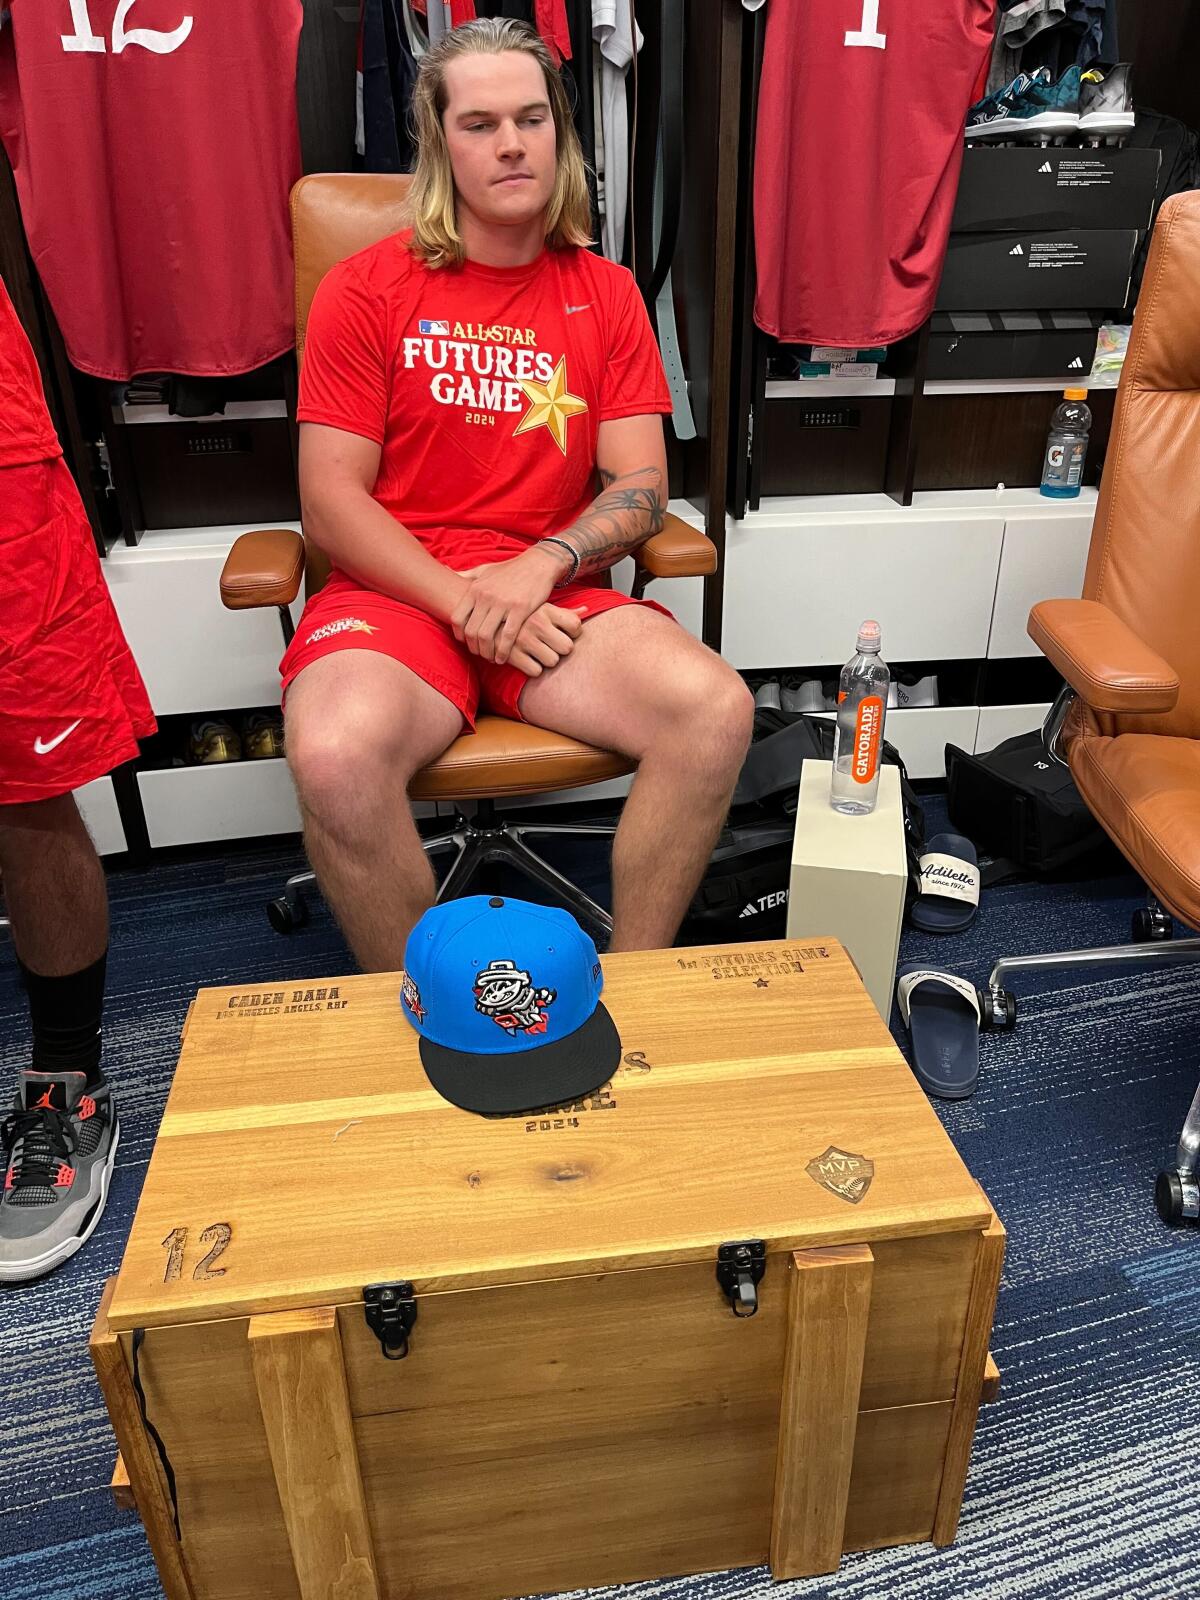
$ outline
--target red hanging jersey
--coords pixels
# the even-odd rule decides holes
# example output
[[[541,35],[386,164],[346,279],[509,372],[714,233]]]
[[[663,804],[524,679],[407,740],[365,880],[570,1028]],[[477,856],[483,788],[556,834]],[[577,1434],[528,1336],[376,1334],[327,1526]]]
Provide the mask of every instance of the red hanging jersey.
[[[10,17],[0,34],[0,134],[12,164],[31,250],[76,367],[102,378],[122,381],[139,372],[168,371],[213,377],[248,371],[287,351],[294,338],[288,194],[301,169],[294,85],[303,0],[4,0]]]
[[[46,406],[40,372],[32,349],[3,283],[0,281],[0,469],[27,464],[60,456],[62,450]]]
[[[917,329],[932,310],[944,258],[962,158],[964,125],[978,73],[992,46],[995,0],[770,0],[760,87],[754,184],[754,208],[758,285],[754,316],[760,328],[784,341],[858,348],[889,344]]]

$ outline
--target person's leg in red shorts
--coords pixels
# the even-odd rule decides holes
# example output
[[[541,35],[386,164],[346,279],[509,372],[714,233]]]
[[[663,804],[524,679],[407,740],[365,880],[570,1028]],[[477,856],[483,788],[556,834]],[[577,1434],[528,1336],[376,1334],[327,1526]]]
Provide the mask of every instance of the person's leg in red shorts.
[[[324,894],[363,970],[394,970],[401,967],[407,932],[434,900],[435,884],[405,797],[412,775],[440,755],[465,728],[473,727],[478,691],[474,665],[451,631],[421,611],[335,577],[307,606],[281,667],[285,692],[285,749],[302,812],[306,850]]]
[[[100,1030],[108,936],[107,903],[103,872],[71,792],[137,754],[137,740],[154,731],[154,717],[113,611],[85,514],[65,464],[58,459],[0,470],[0,878],[30,1008],[33,1039],[29,1066],[21,1073],[16,1104],[4,1123],[5,1175],[0,1200],[0,1283],[40,1278],[74,1254],[92,1233],[104,1209],[119,1133],[113,1098],[100,1066]]]

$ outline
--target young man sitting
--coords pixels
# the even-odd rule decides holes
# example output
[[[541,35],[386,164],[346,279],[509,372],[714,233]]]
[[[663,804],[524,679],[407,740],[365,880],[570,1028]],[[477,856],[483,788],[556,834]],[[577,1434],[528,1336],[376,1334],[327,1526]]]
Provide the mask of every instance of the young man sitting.
[[[403,797],[408,781],[472,725],[479,707],[619,752],[639,764],[613,846],[613,949],[669,947],[711,854],[750,738],[753,702],[739,676],[652,602],[634,602],[594,580],[661,527],[667,492],[662,415],[671,410],[661,363],[632,275],[589,251],[585,169],[560,80],[538,35],[517,21],[484,20],[455,29],[423,58],[414,99],[419,151],[412,189],[413,227],[335,266],[318,289],[308,326],[300,393],[300,481],[306,532],[332,559],[334,574],[309,604],[283,662],[287,753],[303,812],[307,848],[322,888],[364,970],[399,969],[409,929],[434,899],[434,880]]]

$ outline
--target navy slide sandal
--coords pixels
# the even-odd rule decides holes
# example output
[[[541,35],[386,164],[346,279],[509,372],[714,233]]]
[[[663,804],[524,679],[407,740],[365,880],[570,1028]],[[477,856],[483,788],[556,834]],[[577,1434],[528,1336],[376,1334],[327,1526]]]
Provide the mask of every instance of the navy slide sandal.
[[[953,933],[965,931],[975,920],[979,904],[980,878],[976,849],[969,839],[953,833],[941,833],[930,838],[920,858],[921,890],[910,910],[910,920],[914,926],[926,932]]]
[[[926,1093],[945,1099],[965,1099],[975,1091],[979,1069],[980,1004],[976,988],[965,979],[918,962],[906,962],[898,971],[897,997],[902,1017],[911,1032],[914,1073]]]

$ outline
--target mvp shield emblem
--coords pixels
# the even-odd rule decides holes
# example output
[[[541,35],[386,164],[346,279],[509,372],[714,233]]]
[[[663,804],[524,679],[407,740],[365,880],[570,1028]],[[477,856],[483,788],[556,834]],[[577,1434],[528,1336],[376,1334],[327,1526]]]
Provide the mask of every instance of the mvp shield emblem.
[[[837,1196],[853,1204],[859,1203],[868,1191],[874,1172],[874,1164],[870,1159],[829,1146],[823,1154],[808,1163],[805,1170],[813,1180]]]

